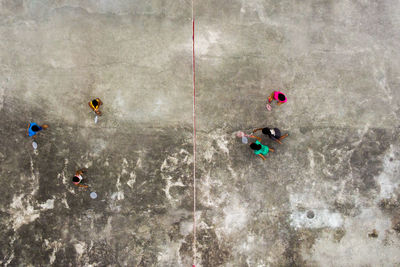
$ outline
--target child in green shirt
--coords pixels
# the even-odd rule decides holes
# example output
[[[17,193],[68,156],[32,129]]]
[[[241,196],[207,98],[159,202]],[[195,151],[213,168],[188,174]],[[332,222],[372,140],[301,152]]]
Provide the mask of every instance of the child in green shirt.
[[[274,150],[273,148],[269,148],[268,146],[261,144],[261,138],[256,138],[259,140],[257,140],[253,143],[250,144],[250,148],[254,150],[254,154],[258,155],[259,156],[264,160],[265,160],[265,157],[263,157],[269,153],[269,151],[274,152]]]

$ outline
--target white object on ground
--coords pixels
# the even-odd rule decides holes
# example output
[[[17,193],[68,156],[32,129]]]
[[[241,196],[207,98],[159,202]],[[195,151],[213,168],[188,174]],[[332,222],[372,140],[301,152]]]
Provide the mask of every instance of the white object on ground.
[[[33,148],[36,149],[37,149],[38,146],[36,142],[34,140],[32,143]]]
[[[90,196],[92,199],[96,199],[97,197],[97,193],[96,192],[92,192],[91,191]]]
[[[96,114],[94,121],[96,124],[98,120],[98,116]]]
[[[267,103],[266,106],[267,110],[269,111],[273,110],[272,109],[271,105]]]
[[[240,131],[238,132],[237,132],[236,136],[240,138],[245,137],[251,137],[252,133],[248,134],[243,133],[245,132]]]
[[[244,136],[242,138],[242,143],[247,144],[248,142],[248,138]]]
[[[242,137],[245,135],[244,132],[240,131],[238,132],[237,133],[237,137],[241,138]]]

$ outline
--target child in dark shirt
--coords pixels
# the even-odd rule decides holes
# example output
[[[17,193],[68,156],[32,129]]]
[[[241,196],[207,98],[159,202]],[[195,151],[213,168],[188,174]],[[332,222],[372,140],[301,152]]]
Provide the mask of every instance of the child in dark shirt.
[[[267,135],[268,136],[273,140],[279,143],[280,144],[282,144],[281,140],[282,140],[288,136],[288,134],[286,134],[282,135],[280,130],[277,128],[270,128],[267,127],[263,128],[259,128],[254,130],[253,133],[254,133],[261,130],[263,134]]]

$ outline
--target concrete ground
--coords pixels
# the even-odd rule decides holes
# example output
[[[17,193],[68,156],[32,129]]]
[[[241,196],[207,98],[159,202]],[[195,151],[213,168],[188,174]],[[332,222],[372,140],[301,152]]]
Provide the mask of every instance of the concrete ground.
[[[307,1],[271,0],[195,0],[196,26],[197,110],[197,266],[400,266],[400,259],[400,4],[399,0],[311,0]],[[192,145],[191,2],[187,0],[100,0],[0,0],[0,176],[0,264],[6,266],[190,266],[192,259],[193,218]],[[264,137],[262,142],[276,149],[264,162],[234,135],[238,132],[266,126],[277,127],[290,134],[281,146]],[[25,131],[28,121],[50,124],[50,128],[37,136],[38,150],[34,151]],[[283,90],[289,98],[287,103],[270,111],[265,110],[265,99],[273,89]],[[71,182],[74,171],[87,166],[90,191],[75,187]],[[104,101],[103,115],[96,124],[86,103],[96,96]],[[93,201],[88,195],[95,190],[99,197]]]

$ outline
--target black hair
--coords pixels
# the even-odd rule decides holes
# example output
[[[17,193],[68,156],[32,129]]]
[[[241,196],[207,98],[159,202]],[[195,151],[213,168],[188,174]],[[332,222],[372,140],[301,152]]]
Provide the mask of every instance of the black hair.
[[[79,177],[75,176],[72,178],[73,183],[74,182],[80,182],[80,181]]]
[[[251,149],[256,150],[260,150],[262,148],[261,145],[255,143],[251,143],[250,146]]]
[[[97,106],[99,104],[97,100],[95,99],[96,100],[92,100],[92,102],[93,106]]]
[[[31,129],[35,132],[39,131],[40,129],[37,125],[33,125]]]
[[[266,135],[271,135],[271,133],[270,128],[266,127],[262,129],[262,133]]]
[[[278,94],[278,98],[280,101],[284,101],[286,99],[285,95],[284,95],[280,93]]]

